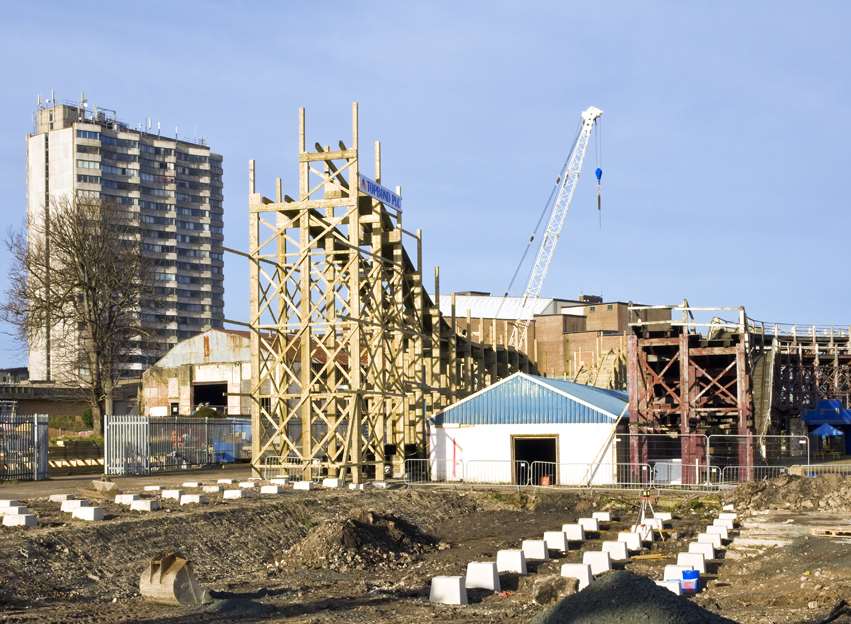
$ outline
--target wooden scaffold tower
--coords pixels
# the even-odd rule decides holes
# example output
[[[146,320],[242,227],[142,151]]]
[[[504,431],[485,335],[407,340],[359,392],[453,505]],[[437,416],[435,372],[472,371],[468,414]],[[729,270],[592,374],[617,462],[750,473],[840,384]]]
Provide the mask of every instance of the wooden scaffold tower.
[[[299,110],[299,170],[297,199],[286,195],[278,177],[273,201],[256,192],[254,160],[249,164],[249,233],[251,366],[252,382],[252,466],[259,472],[272,465],[313,478],[323,475],[359,480],[402,474],[406,458],[427,456],[426,418],[431,412],[518,370],[530,370],[528,357],[506,346],[508,336],[491,335],[487,344],[481,327],[479,339],[456,333],[455,318],[445,320],[422,286],[422,235],[403,229],[400,190],[392,191],[381,186],[380,144],[375,143],[373,180],[363,175],[359,154],[357,103],[352,106],[352,140],[348,147],[341,140],[335,150],[315,144],[313,150],[306,149],[304,108]],[[405,238],[416,251],[412,257],[405,251]],[[435,273],[435,302],[440,287]]]

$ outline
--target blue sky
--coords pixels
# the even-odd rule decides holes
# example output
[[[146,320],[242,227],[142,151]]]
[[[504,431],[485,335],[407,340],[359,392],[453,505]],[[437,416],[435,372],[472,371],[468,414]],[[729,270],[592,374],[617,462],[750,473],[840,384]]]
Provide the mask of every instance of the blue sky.
[[[841,2],[348,2],[186,2],[105,3],[83,1],[8,4],[0,28],[0,174],[0,230],[22,224],[25,207],[25,142],[37,93],[75,100],[83,89],[93,104],[118,110],[118,117],[134,125],[150,116],[170,132],[178,125],[182,136],[204,136],[225,159],[225,244],[246,248],[246,171],[249,158],[257,159],[259,190],[271,195],[276,174],[291,193],[296,180],[296,113],[300,104],[308,108],[308,141],[333,144],[350,136],[350,101],[360,101],[361,145],[382,139],[384,182],[403,185],[406,228],[423,228],[427,286],[435,263],[441,266],[442,290],[503,291],[574,137],[579,111],[592,104],[602,108],[603,223],[600,228],[594,204],[593,153],[586,167],[544,290],[550,297],[602,292],[605,298],[667,304],[687,297],[693,305],[745,305],[750,316],[767,321],[848,325],[849,308],[849,126],[851,41],[847,36],[851,5]],[[226,317],[244,320],[247,310],[247,267],[226,256]],[[25,363],[25,354],[11,337],[0,335],[0,367]],[[8,254],[0,252],[0,276],[8,271]]]

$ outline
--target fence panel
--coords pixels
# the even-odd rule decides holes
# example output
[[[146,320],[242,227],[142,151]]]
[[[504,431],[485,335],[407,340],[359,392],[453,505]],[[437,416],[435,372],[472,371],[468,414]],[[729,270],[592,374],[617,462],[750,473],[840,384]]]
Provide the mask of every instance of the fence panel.
[[[11,412],[0,415],[0,480],[37,480],[46,478],[48,469],[48,419],[46,415],[17,415]]]
[[[708,436],[707,463],[720,466],[746,466],[750,464],[757,466],[784,466],[810,463],[810,441],[808,435],[729,435],[714,434]]]
[[[463,469],[464,481],[468,483],[498,484],[527,485],[529,478],[529,464],[525,461],[497,460],[471,460],[464,463]]]
[[[777,477],[789,473],[789,468],[785,466],[739,466],[729,465],[723,467],[721,471],[721,483],[725,485],[734,485],[746,482],[755,481],[760,481]]]
[[[834,474],[844,476],[851,476],[851,464],[817,464],[791,468],[789,472],[800,474],[807,477],[814,477]]]
[[[181,417],[156,418],[145,416],[118,416],[106,416],[105,423],[105,473],[118,475],[145,474],[155,471],[185,470],[193,467],[232,462],[245,458],[246,448],[250,449],[251,432],[249,419],[228,418],[220,419]]]

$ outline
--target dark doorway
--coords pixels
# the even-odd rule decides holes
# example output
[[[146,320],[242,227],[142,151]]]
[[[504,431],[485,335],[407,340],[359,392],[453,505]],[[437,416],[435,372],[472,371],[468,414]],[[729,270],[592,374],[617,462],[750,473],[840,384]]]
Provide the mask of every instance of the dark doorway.
[[[206,405],[223,414],[225,413],[227,404],[227,383],[214,383],[210,384],[197,384],[193,385],[193,410],[201,405]]]
[[[522,484],[530,482],[536,485],[550,484],[554,486],[557,482],[557,439],[555,435],[545,437],[513,437],[513,457],[515,464],[515,482]]]

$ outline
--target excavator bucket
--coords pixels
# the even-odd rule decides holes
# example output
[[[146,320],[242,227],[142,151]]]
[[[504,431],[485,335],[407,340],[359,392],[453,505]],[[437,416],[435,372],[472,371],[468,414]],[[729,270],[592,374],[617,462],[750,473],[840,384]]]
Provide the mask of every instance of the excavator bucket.
[[[167,552],[151,560],[148,566],[141,576],[139,585],[141,596],[155,603],[179,606],[198,606],[209,601],[208,593],[198,582],[193,573],[190,561],[180,553],[174,552]]]

